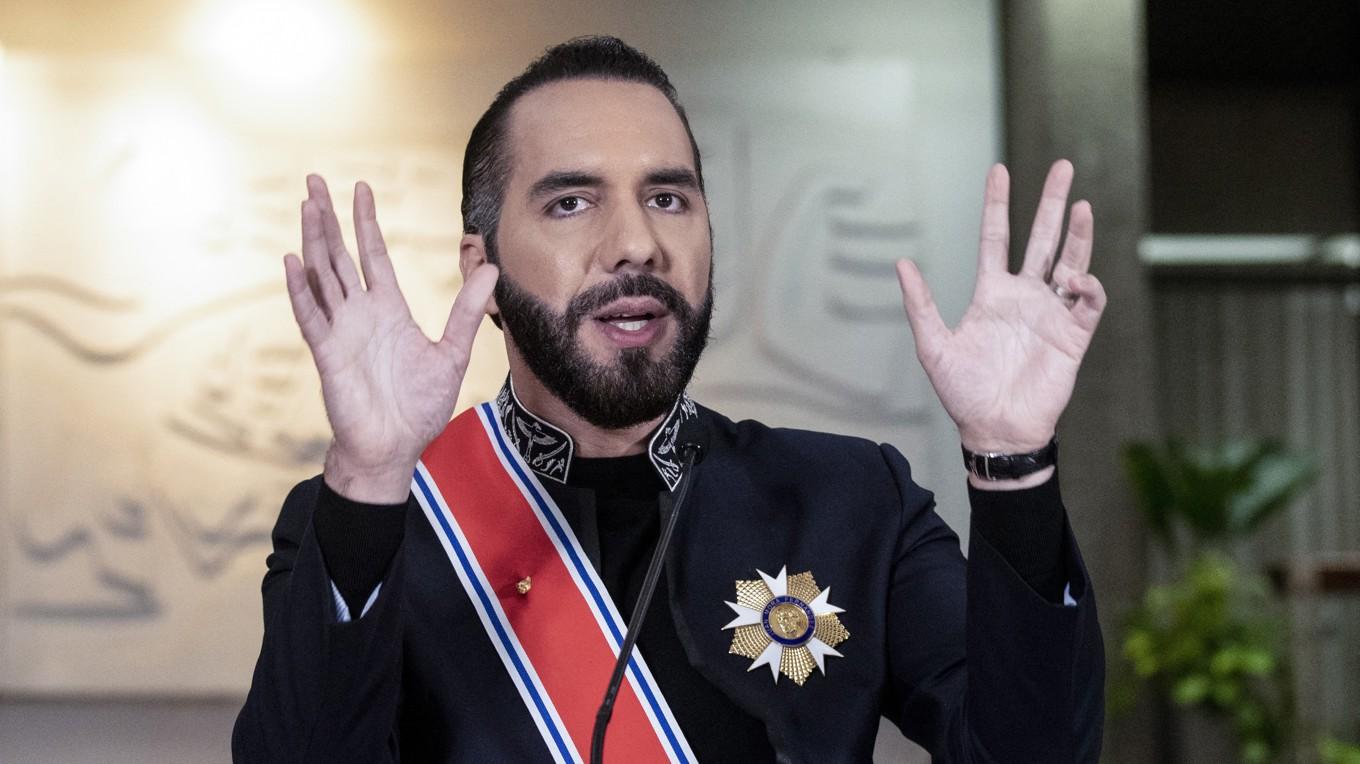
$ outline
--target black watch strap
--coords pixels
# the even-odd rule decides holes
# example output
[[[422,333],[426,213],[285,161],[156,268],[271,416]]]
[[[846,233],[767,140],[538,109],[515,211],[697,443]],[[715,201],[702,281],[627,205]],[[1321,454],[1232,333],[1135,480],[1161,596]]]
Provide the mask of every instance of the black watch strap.
[[[966,447],[962,448],[965,467],[971,474],[981,479],[990,481],[1016,479],[1029,475],[1056,464],[1057,458],[1057,442],[1055,437],[1043,448],[1028,453],[1010,454],[988,452],[980,453],[970,451]]]

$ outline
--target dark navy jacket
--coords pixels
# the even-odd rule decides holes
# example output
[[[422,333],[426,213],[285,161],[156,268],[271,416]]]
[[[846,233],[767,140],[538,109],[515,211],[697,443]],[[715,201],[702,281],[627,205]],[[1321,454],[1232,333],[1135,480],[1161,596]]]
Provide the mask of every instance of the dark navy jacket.
[[[934,511],[932,495],[912,482],[909,465],[895,449],[858,439],[739,422],[691,405],[689,417],[671,414],[652,445],[653,459],[668,481],[676,439],[702,442],[708,455],[690,476],[692,488],[665,565],[672,615],[691,665],[743,709],[764,722],[779,759],[794,762],[869,761],[881,714],[932,753],[935,762],[1095,762],[1099,756],[1103,716],[1103,654],[1093,592],[1070,528],[1061,530],[1073,606],[1052,602],[1037,594],[987,540],[974,531],[966,564],[955,535]],[[311,518],[322,480],[316,478],[293,489],[281,510],[264,584],[265,637],[250,693],[233,733],[236,762],[549,761],[549,754],[422,511],[412,499],[404,509],[404,534],[371,610],[353,622],[336,623],[331,586]],[[772,680],[766,669],[749,672],[750,660],[729,653],[734,581],[786,566],[791,574],[810,569],[821,586],[829,586],[851,638],[802,686]],[[526,438],[516,444],[546,484],[570,464],[550,437]],[[528,436],[551,428],[502,395],[501,413],[508,430]],[[1029,491],[1028,501],[1060,502],[1055,482]]]

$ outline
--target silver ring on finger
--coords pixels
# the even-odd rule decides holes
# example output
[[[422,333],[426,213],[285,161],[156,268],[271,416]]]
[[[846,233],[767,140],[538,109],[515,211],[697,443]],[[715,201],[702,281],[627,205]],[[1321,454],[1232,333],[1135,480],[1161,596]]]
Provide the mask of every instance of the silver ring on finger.
[[[1070,307],[1076,303],[1078,296],[1058,283],[1050,283],[1051,290]]]

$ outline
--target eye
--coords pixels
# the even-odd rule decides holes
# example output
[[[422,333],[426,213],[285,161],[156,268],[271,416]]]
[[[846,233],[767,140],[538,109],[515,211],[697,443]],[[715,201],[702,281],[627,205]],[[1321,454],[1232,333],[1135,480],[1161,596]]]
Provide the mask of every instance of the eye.
[[[579,196],[567,196],[554,201],[550,206],[548,211],[550,216],[562,218],[569,217],[581,212],[590,207],[590,202]]]
[[[680,196],[676,194],[668,192],[662,192],[653,196],[649,201],[650,206],[669,212],[681,212],[688,208],[684,199]]]

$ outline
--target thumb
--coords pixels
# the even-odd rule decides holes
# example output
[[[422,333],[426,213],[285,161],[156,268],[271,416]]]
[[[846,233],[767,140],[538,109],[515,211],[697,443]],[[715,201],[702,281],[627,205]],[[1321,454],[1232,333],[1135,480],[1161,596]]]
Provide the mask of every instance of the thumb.
[[[916,342],[918,357],[932,354],[934,347],[947,335],[948,330],[941,317],[932,295],[918,267],[913,261],[904,259],[897,262],[896,267],[899,283],[903,294],[905,310]]]
[[[483,264],[473,270],[467,277],[452,306],[440,344],[448,344],[462,355],[461,362],[466,359],[491,297],[499,272],[495,265]]]
[[[1095,276],[1089,273],[1082,273],[1072,276],[1068,281],[1068,290],[1079,298],[1070,310],[1080,326],[1088,333],[1094,333],[1107,303],[1107,297],[1103,286]]]

